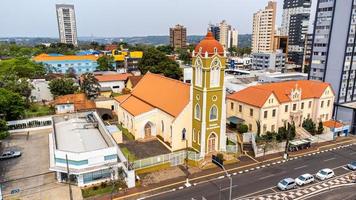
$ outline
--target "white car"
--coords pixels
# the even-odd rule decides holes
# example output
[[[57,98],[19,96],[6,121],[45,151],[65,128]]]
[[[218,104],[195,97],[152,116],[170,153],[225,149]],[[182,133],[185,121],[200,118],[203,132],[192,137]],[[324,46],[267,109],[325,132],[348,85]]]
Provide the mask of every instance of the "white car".
[[[295,179],[295,181],[299,187],[300,186],[304,185],[314,182],[314,176],[310,174],[306,173],[308,174],[305,174],[301,175]]]
[[[281,180],[277,185],[278,188],[283,191],[286,190],[292,189],[296,188],[296,184],[294,179],[290,178],[284,178],[286,179]]]
[[[319,170],[317,174],[316,173],[316,177],[320,180],[325,180],[330,178],[334,176],[335,175],[333,171],[334,170],[332,170],[328,168],[324,168],[326,169]]]

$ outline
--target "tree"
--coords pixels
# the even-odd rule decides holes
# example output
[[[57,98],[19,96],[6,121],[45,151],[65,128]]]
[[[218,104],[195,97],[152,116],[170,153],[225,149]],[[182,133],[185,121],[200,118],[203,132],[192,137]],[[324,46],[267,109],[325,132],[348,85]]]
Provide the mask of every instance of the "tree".
[[[108,71],[113,70],[114,58],[111,56],[107,56],[106,55],[99,57],[97,60],[98,65],[97,69],[101,71]]]
[[[178,50],[179,58],[178,56],[179,60],[183,61],[184,64],[190,64],[191,62],[190,53],[185,49],[180,49]]]
[[[49,86],[49,88],[51,92],[54,96],[59,96],[64,95],[71,94],[75,93],[78,89],[78,86],[76,86],[73,80],[69,78],[57,78],[59,79],[54,79],[50,81]]]
[[[239,124],[237,128],[238,133],[242,134],[248,132],[248,126],[245,124]]]
[[[256,120],[257,132],[257,137],[260,137],[261,129],[261,124],[260,120]]]
[[[24,113],[25,107],[25,103],[22,97],[17,93],[7,90],[3,88],[0,88],[0,114],[5,117],[3,118],[6,120],[16,120],[22,117]]]
[[[31,92],[33,88],[33,87],[29,81],[25,78],[20,78],[15,74],[8,73],[0,77],[0,87],[19,94],[24,97],[26,101],[26,105],[29,105],[30,101]]]
[[[39,63],[35,63],[28,58],[22,57],[20,58],[15,58],[7,60],[1,61],[0,62],[0,74],[12,73],[17,75],[21,78],[35,78],[42,77],[46,72],[46,71],[43,65]]]
[[[228,49],[228,50],[231,55],[235,55],[238,51],[237,47],[231,47],[229,48]]]
[[[156,49],[168,55],[172,54],[174,50],[172,46],[168,45],[161,45],[156,48]]]
[[[304,120],[302,124],[302,127],[310,133],[310,134],[315,135],[316,131],[316,124],[311,120],[313,119],[308,118]]]
[[[97,97],[100,93],[100,87],[101,87],[98,81],[92,73],[85,73],[83,76],[83,80],[81,85],[84,92],[89,99],[93,99]]]
[[[322,134],[324,131],[324,127],[322,121],[319,121],[318,126],[316,133],[317,134]]]
[[[9,136],[8,128],[7,123],[5,120],[0,120],[0,140],[4,139]]]
[[[148,72],[149,71],[153,73],[162,74],[163,74],[168,77],[176,79],[180,79],[181,78],[183,73],[179,66],[176,62],[169,59],[165,54],[158,50],[154,48],[151,47],[144,50],[143,57],[140,61],[139,63],[139,67],[138,67],[141,73],[144,74]]]

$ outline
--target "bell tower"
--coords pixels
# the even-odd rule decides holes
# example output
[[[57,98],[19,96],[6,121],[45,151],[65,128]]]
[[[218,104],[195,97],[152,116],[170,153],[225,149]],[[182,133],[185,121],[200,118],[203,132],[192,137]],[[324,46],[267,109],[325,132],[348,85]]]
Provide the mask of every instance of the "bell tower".
[[[193,92],[192,99],[193,112],[192,123],[192,147],[200,152],[200,156],[203,157],[208,154],[215,153],[221,151],[225,151],[226,147],[226,113],[225,98],[224,73],[226,63],[226,53],[220,43],[215,40],[211,32],[208,32],[205,38],[197,45],[192,53],[193,76],[192,81]]]

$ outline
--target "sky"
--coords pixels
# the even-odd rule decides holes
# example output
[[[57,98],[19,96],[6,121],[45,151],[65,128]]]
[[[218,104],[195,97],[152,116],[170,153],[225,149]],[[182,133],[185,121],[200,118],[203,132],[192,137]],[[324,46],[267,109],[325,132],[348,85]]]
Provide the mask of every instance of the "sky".
[[[169,28],[179,23],[187,27],[187,35],[205,35],[209,23],[217,23],[225,19],[230,24],[238,30],[240,34],[252,33],[252,21],[253,13],[267,5],[268,0],[1,0],[0,7],[0,37],[58,37],[57,22],[55,8],[55,3],[69,3],[75,6],[78,36],[115,37],[158,35],[169,35]],[[280,20],[282,13],[282,0],[276,0],[278,5],[277,14],[277,25],[280,25]]]

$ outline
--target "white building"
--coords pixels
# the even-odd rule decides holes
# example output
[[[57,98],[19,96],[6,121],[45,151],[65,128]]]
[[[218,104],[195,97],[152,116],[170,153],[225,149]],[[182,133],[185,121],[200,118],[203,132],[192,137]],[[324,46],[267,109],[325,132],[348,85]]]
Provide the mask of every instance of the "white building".
[[[75,15],[74,5],[68,4],[56,4],[56,11],[57,15],[58,27],[60,41],[61,43],[72,44],[75,46],[79,45],[78,44],[77,37],[77,31]]]
[[[233,28],[229,30],[228,33],[228,45],[227,43],[228,48],[232,47],[236,47],[237,49],[238,45],[238,31],[234,28]]]
[[[122,91],[125,87],[125,82],[129,76],[134,76],[130,73],[117,73],[113,74],[109,73],[111,74],[95,74],[95,77],[98,81],[101,87],[104,88],[110,87],[114,93],[121,93]]]
[[[56,177],[59,182],[65,182],[68,180],[72,183],[81,187],[96,184],[110,180],[117,180],[119,177],[118,172],[123,172],[120,176],[124,179],[130,189],[135,186],[135,176],[134,171],[127,168],[127,161],[102,121],[96,112],[82,112],[52,117],[53,131],[49,137],[50,161],[50,170],[56,172]]]
[[[253,53],[264,52],[271,52],[273,49],[273,42],[275,30],[276,7],[276,2],[274,1],[269,1],[267,6],[262,10],[260,10],[253,15],[253,23],[252,44],[252,51]]]
[[[285,67],[286,61],[285,59],[286,55],[279,50],[275,51],[277,52],[271,52],[261,53],[263,52],[257,53],[252,53],[252,68],[255,69],[267,69],[275,71],[283,71]]]
[[[33,87],[31,93],[31,100],[34,102],[49,101],[53,100],[53,96],[50,91],[49,86],[49,81],[47,81],[44,79],[33,79],[31,83]]]

